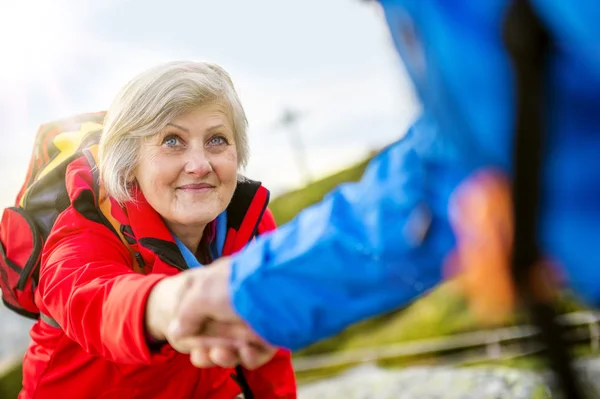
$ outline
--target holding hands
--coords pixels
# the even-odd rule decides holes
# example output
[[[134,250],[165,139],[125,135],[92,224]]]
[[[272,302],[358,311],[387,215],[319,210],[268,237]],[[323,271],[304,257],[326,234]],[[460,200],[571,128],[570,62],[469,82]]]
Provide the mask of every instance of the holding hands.
[[[149,296],[146,311],[146,327],[149,334],[155,339],[168,341],[174,349],[182,353],[189,353],[192,363],[198,367],[208,367],[217,366],[229,368],[239,364],[248,369],[256,369],[271,360],[277,351],[277,348],[265,342],[248,327],[234,311],[230,300],[229,281],[231,266],[229,258],[221,258],[212,263],[209,267],[195,268],[187,270],[174,276],[165,278],[154,287]]]

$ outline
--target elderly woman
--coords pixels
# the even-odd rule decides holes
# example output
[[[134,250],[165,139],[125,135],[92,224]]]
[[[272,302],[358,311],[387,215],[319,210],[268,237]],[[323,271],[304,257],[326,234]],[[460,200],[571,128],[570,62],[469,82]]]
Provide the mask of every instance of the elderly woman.
[[[71,204],[57,219],[45,245],[41,265],[36,300],[43,317],[31,329],[32,344],[24,358],[24,387],[19,398],[53,399],[58,398],[234,398],[242,394],[259,398],[296,398],[296,387],[289,353],[281,351],[269,364],[255,370],[217,368],[199,369],[192,366],[188,355],[177,352],[165,339],[167,326],[177,303],[162,298],[157,287],[169,290],[163,281],[185,269],[209,264],[213,259],[239,250],[256,235],[274,228],[273,218],[267,209],[268,191],[258,183],[242,178],[237,172],[249,159],[245,114],[228,74],[217,65],[191,62],[172,62],[151,69],[136,77],[119,92],[107,113],[96,156],[91,150],[68,166],[66,181]]]

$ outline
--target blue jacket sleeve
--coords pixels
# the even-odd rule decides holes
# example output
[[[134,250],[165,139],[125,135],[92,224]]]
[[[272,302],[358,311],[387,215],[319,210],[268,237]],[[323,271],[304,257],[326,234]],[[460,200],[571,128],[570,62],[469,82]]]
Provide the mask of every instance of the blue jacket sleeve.
[[[371,162],[360,182],[343,184],[327,195],[323,201],[303,211],[292,221],[258,240],[233,258],[231,285],[232,302],[237,312],[262,337],[273,344],[295,350],[334,334],[353,323],[406,305],[440,281],[443,258],[455,242],[446,217],[447,197],[456,184],[460,174],[448,173],[445,163],[449,152],[429,145],[435,141],[428,130],[416,126],[400,141],[386,149]]]

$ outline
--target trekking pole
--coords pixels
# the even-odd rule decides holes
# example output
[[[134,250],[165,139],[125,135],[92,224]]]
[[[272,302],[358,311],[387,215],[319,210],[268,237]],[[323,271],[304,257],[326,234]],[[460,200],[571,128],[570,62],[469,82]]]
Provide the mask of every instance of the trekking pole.
[[[543,104],[545,99],[544,82],[547,77],[548,56],[551,44],[550,36],[538,18],[527,0],[515,0],[511,6],[506,19],[504,40],[513,62],[515,72],[517,101],[513,155],[514,173],[513,184],[514,240],[512,256],[512,276],[519,299],[540,331],[540,340],[544,347],[544,355],[560,389],[565,398],[572,399],[585,398],[574,372],[572,358],[564,338],[563,327],[556,322],[556,312],[552,302],[553,296],[544,294],[546,284],[544,272],[535,274],[544,267],[537,238],[540,202],[545,131],[545,117]]]

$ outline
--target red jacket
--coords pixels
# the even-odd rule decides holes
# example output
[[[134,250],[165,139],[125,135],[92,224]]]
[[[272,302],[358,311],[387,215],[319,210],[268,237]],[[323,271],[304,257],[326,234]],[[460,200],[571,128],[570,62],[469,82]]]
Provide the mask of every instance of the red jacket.
[[[23,388],[19,399],[95,398],[214,398],[233,399],[242,391],[231,376],[234,370],[221,368],[197,369],[190,362],[189,355],[180,354],[168,345],[154,352],[148,348],[144,326],[144,309],[150,290],[159,280],[187,268],[185,262],[164,222],[141,195],[138,204],[129,203],[123,208],[113,205],[108,215],[122,223],[121,231],[131,245],[125,245],[97,206],[95,177],[85,156],[70,165],[65,178],[72,205],[59,216],[44,247],[36,299],[40,311],[54,319],[60,329],[39,320],[31,329],[32,344],[25,356],[23,366]],[[254,234],[274,229],[274,220],[267,209],[268,191],[257,182],[239,183],[228,211],[228,231],[224,251],[226,255],[241,249]],[[256,370],[243,372],[256,398],[296,398],[296,385],[289,352],[281,350],[271,362]],[[134,271],[136,252],[143,260],[145,274]]]

